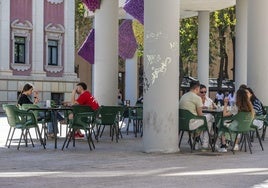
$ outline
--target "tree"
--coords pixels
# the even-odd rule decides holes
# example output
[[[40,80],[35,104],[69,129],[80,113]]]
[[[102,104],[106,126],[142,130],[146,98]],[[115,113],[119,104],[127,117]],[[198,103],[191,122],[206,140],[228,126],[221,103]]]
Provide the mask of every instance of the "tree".
[[[219,70],[218,75],[218,87],[220,90],[222,83],[223,79],[229,79],[228,70],[229,58],[226,49],[226,40],[230,38],[227,37],[230,37],[232,41],[233,51],[234,53],[234,47],[235,37],[234,33],[235,23],[236,22],[235,17],[235,9],[236,8],[233,7],[229,8],[218,11],[213,12],[211,16],[211,32],[218,33],[218,38],[214,38],[214,41],[218,40],[219,46],[219,53],[218,55],[220,58]]]
[[[192,74],[191,64],[196,63],[197,63],[197,44],[198,26],[198,22],[197,17],[192,17],[190,18],[186,18],[181,20],[180,25],[180,60],[179,64],[180,70],[180,83],[182,82],[182,78],[186,75],[190,76],[194,76]]]

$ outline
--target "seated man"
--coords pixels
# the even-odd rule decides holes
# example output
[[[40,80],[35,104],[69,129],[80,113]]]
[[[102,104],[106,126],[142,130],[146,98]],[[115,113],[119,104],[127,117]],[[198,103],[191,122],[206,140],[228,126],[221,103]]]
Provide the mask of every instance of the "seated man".
[[[203,116],[202,110],[203,104],[200,96],[198,96],[198,95],[200,91],[200,85],[199,81],[192,81],[190,84],[190,91],[184,94],[181,98],[179,103],[179,107],[180,109],[184,109],[190,111],[192,114],[200,116]],[[194,120],[190,120],[190,126],[189,124],[190,129],[194,129],[199,127],[204,124],[203,120],[199,119],[192,119]],[[204,148],[208,148],[208,134],[204,134],[202,142],[202,147]]]
[[[78,104],[81,105],[85,105],[90,106],[93,111],[94,109],[94,111],[99,109],[99,105],[97,101],[91,94],[88,90],[87,92],[87,85],[83,82],[81,82],[77,84],[75,89],[72,91],[72,95],[71,97],[72,101],[72,105]],[[84,135],[79,131],[81,130],[77,130],[75,134],[75,137],[78,138],[84,137]],[[69,114],[69,119],[73,119],[73,114]],[[77,99],[76,97],[77,94]]]

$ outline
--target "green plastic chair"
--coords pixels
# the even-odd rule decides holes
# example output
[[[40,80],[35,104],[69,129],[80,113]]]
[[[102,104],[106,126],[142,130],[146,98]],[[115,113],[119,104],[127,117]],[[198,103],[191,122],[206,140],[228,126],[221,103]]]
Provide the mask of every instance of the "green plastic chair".
[[[41,131],[41,135],[43,135],[43,138],[45,145],[46,143],[47,138],[48,140],[47,127],[46,125],[47,123],[52,121],[51,118],[51,112],[42,110],[39,110],[40,107],[36,104],[22,104],[20,108],[20,109],[28,111],[29,109],[33,109],[29,111],[33,112],[38,123],[42,125]],[[40,116],[40,112],[43,112],[44,114],[44,116],[42,117]],[[34,110],[35,109],[37,110]]]
[[[268,116],[267,118],[268,114],[267,114],[265,116],[263,128],[262,136],[261,137],[264,142],[265,139],[266,131],[268,124]],[[265,109],[267,113],[268,113],[268,106],[264,106]]]
[[[96,112],[91,109],[91,107],[82,105],[76,105],[72,106],[73,115],[73,119],[70,119],[69,121],[68,132],[66,136],[65,140],[63,144],[62,149],[63,150],[66,144],[66,149],[67,148],[68,148],[70,141],[73,140],[73,147],[75,147],[75,131],[76,133],[77,129],[81,129],[84,130],[87,140],[90,149],[91,151],[93,147],[95,150],[95,146],[92,138],[92,134],[94,130],[94,124],[93,124],[95,117]],[[92,143],[92,147],[91,145]]]
[[[37,122],[35,115],[31,112],[26,112],[28,111],[18,109],[16,105],[9,105],[7,104],[3,106],[3,108],[7,116],[8,122],[10,126],[10,132],[12,128],[13,130],[11,136],[9,134],[8,137],[9,143],[8,147],[9,149],[14,135],[15,130],[20,129],[21,131],[21,133],[19,141],[17,148],[19,150],[22,138],[24,139],[26,147],[28,146],[28,134],[29,136],[29,137],[33,147],[34,147],[34,144],[29,130],[32,128],[36,129],[41,145],[43,145],[43,146],[45,150],[45,145],[42,139],[41,135]]]
[[[254,118],[250,112],[238,112],[236,115],[232,116],[230,124],[227,129],[231,132],[235,133],[235,138],[234,142],[235,143],[236,143],[238,138],[238,134],[242,134],[240,142],[241,144],[240,150],[242,150],[243,144],[245,147],[245,152],[247,151],[246,146],[247,144],[249,149],[251,154],[252,154],[251,144],[250,139],[250,131],[252,131],[252,123]],[[235,153],[234,148],[235,144],[232,145],[234,146],[232,148],[233,154]]]
[[[261,147],[262,151],[264,150],[262,143],[262,140],[260,135],[259,132],[258,126],[257,126],[253,124],[251,126],[252,131],[250,131],[250,134],[251,142],[255,141],[254,140],[254,134],[256,131],[256,136],[258,140]],[[266,119],[266,115],[258,115],[257,117],[256,115],[253,121],[256,119],[257,120],[262,120],[264,123],[265,124]],[[264,124],[263,126],[265,126]]]
[[[99,136],[100,137],[101,137],[103,133],[106,126],[109,126],[110,128],[110,135],[112,138],[112,142],[115,135],[116,139],[116,142],[118,142],[119,136],[120,134],[122,137],[121,131],[119,126],[119,122],[123,119],[123,114],[125,110],[125,107],[123,106],[101,106],[98,111],[94,122],[96,126],[97,130],[97,141]]]
[[[180,137],[179,144],[179,149],[180,147],[184,132],[188,132],[189,138],[189,142],[191,151],[191,153],[194,148],[196,141],[197,134],[201,132],[202,131],[206,131],[209,133],[209,131],[207,125],[207,121],[205,116],[197,116],[193,114],[189,111],[184,109],[179,109],[179,133]],[[197,128],[193,130],[190,130],[189,124],[191,119],[199,119],[204,121],[204,124]],[[212,150],[213,152],[214,150],[214,148],[212,146],[210,135],[211,134],[207,134],[209,135],[209,140]],[[193,134],[193,144],[191,137]]]
[[[140,132],[142,137],[143,133],[143,130],[142,132],[143,124],[143,107],[141,106],[137,106],[133,107],[128,107],[128,122],[126,130],[128,136],[129,128],[130,121],[134,122],[133,123],[133,131],[135,135],[135,137],[137,137],[137,133]]]

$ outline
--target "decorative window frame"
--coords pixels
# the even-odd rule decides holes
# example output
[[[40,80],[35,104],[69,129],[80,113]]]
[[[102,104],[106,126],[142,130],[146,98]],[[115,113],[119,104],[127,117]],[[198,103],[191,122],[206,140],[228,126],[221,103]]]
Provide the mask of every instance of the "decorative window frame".
[[[31,68],[30,59],[30,46],[31,32],[33,28],[33,26],[30,21],[26,20],[25,23],[19,22],[19,19],[15,19],[11,24],[11,33],[12,51],[12,59],[11,66],[14,70],[21,71],[25,71],[30,69]],[[25,64],[21,64],[15,63],[15,37],[24,37],[26,38],[25,43]]]
[[[54,4],[59,4],[63,2],[65,0],[47,0],[48,2],[53,4],[56,3]]]
[[[51,23],[45,27],[45,40],[46,58],[45,70],[48,72],[55,73],[59,72],[63,70],[62,55],[63,33],[64,35],[65,31],[64,27],[60,24],[54,25]],[[54,40],[58,41],[58,66],[48,65],[48,40]]]

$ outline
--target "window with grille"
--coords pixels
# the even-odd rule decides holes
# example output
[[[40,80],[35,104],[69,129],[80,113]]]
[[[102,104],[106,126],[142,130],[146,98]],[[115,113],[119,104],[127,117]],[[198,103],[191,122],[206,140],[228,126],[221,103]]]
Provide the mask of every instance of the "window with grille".
[[[50,65],[57,66],[58,64],[58,41],[56,40],[48,40],[48,65]]]
[[[26,47],[25,41],[26,41],[25,37],[20,37],[16,36],[15,38],[14,53],[14,60],[15,62],[13,63],[18,63],[25,64],[25,53],[26,49],[25,45]]]

